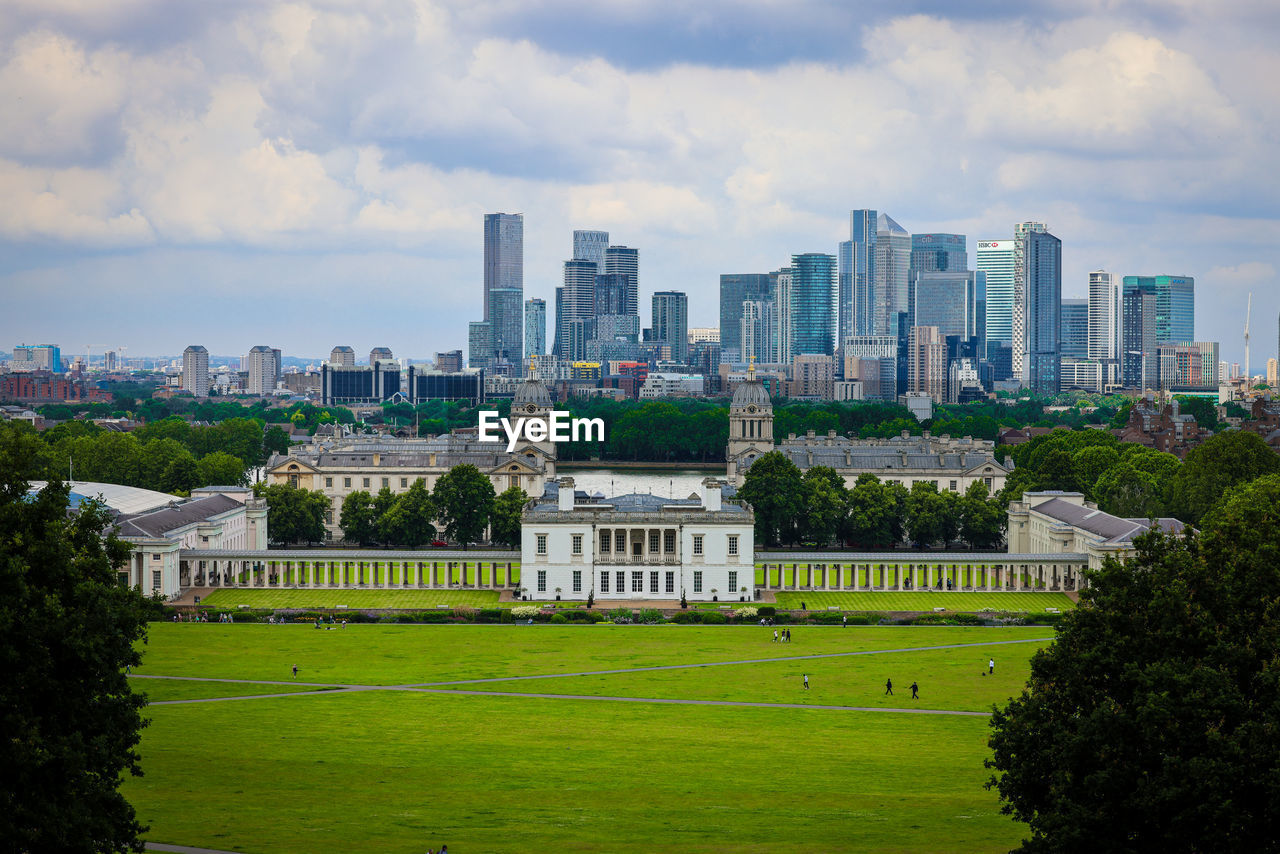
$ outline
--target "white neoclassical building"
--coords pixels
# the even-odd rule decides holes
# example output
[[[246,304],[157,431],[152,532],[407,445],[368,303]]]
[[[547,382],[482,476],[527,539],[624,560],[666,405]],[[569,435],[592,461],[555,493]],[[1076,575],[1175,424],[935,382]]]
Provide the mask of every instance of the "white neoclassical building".
[[[1153,529],[1153,520],[1117,517],[1099,510],[1095,504],[1086,501],[1081,493],[1056,491],[1026,492],[1020,500],[1011,502],[1008,509],[1008,552],[1073,553],[1087,556],[1089,568],[1097,570],[1108,555],[1126,560],[1135,553],[1133,539]],[[1181,521],[1173,518],[1154,519],[1154,526],[1168,533],[1181,533],[1185,527]]]
[[[608,498],[575,490],[572,477],[549,482],[545,494],[527,507],[523,517],[521,568],[521,584],[530,599],[586,600],[592,594],[597,602],[636,600],[675,600],[683,596],[690,601],[751,601],[754,597],[754,512],[734,500],[722,480],[704,479],[700,496],[680,500],[645,494],[631,494]]]

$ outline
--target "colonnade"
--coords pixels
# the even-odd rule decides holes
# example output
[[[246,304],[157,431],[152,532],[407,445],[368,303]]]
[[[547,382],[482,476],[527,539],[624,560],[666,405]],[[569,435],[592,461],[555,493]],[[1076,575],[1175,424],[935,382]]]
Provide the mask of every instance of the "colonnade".
[[[372,552],[367,557],[303,558],[265,558],[258,556],[203,557],[194,552],[183,554],[180,569],[182,587],[286,588],[310,589],[327,588],[412,589],[425,588],[448,589],[452,588],[501,589],[517,586],[519,582],[519,561],[513,559],[435,560],[384,558]]]
[[[1073,561],[1048,560],[1001,562],[948,560],[944,557],[940,560],[917,561],[903,560],[868,562],[757,562],[757,588],[776,590],[870,591],[948,590],[965,591],[1076,591],[1087,585],[1081,572],[1087,565],[1087,560]]]

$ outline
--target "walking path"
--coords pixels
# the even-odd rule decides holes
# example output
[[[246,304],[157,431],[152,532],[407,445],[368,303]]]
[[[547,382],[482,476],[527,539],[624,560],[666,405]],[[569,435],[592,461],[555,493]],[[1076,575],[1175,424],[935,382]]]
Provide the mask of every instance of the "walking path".
[[[145,847],[147,851],[170,852],[174,854],[238,854],[238,852],[233,852],[216,849],[211,849],[160,843],[146,842]]]

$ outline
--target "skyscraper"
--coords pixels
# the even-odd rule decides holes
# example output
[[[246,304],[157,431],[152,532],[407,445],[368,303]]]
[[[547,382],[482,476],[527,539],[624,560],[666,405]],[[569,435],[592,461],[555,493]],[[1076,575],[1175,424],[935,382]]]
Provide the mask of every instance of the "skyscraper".
[[[192,345],[185,349],[183,355],[183,388],[198,398],[208,397],[209,389],[209,356],[206,347],[199,345]]]
[[[670,347],[672,359],[677,362],[683,363],[687,357],[688,349],[687,335],[688,327],[688,302],[686,293],[674,291],[654,292],[652,299],[652,336],[654,340],[666,343]]]
[[[986,335],[989,351],[993,345],[1009,347],[1013,340],[1013,302],[1014,242],[1009,238],[977,241],[975,269],[985,274],[987,299],[986,316]],[[996,379],[1006,379],[1009,377],[997,375]]]
[[[1060,335],[1062,356],[1080,360],[1088,358],[1089,304],[1088,299],[1063,299],[1061,305]]]
[[[1194,342],[1194,278],[1189,276],[1156,275],[1152,276],[1124,276],[1123,281],[1123,294],[1139,288],[1154,294],[1156,298],[1156,344]]]
[[[837,333],[836,303],[837,299],[837,268],[835,256],[821,253],[806,253],[792,256],[792,282],[791,305],[792,355],[807,354],[833,355],[835,351],[835,337]]]
[[[523,358],[523,290],[514,288],[495,288],[490,293],[491,358],[490,367],[505,375],[519,376]]]
[[[523,291],[523,214],[492,213],[484,215],[484,320],[490,320],[490,291],[501,288],[514,288]]]
[[[895,315],[907,311],[908,293],[908,278],[911,256],[911,235],[888,215],[881,212],[877,219],[877,234],[875,252],[874,334],[884,334],[891,330],[895,322]]]
[[[576,260],[587,260],[596,263],[598,273],[604,273],[606,264],[605,255],[609,240],[609,235],[607,231],[584,230],[574,230],[573,235],[573,243],[572,258]]]
[[[594,313],[596,317],[611,315],[627,315],[627,305],[630,277],[624,274],[605,274],[596,276],[594,298]]]
[[[770,274],[720,274],[720,333],[721,355],[725,362],[747,362],[748,356],[742,344],[741,327],[745,302],[773,300],[773,289]]]
[[[347,345],[340,345],[334,347],[331,351],[329,362],[331,364],[348,367],[354,367],[355,363],[355,352],[353,348]]]
[[[1059,391],[1061,344],[1061,240],[1044,231],[1027,230],[1019,242],[1022,249],[1022,290],[1024,307],[1023,368],[1023,385],[1040,394],[1053,395]],[[1015,369],[1018,352],[1014,349]]]
[[[1136,287],[1122,294],[1122,381],[1125,387],[1141,390],[1155,389],[1157,381],[1156,338],[1157,301],[1155,293]]]
[[[908,354],[908,391],[928,393],[935,402],[945,402],[948,386],[948,377],[945,340],[938,329],[932,326],[912,326],[909,333]]]
[[[911,245],[910,268],[911,272],[956,271],[968,270],[967,241],[966,235],[945,233],[911,234]]]
[[[850,212],[850,240],[839,243],[838,298],[838,333],[840,342],[853,335],[869,335],[874,324],[875,284],[875,267],[877,236],[877,211],[870,209],[857,209]]]
[[[776,337],[777,323],[774,303],[770,300],[745,300],[742,305],[739,336],[740,334],[742,361],[772,362],[776,361]]]
[[[469,323],[468,338],[468,367],[474,369],[488,369],[492,360],[492,337],[491,326],[488,321],[474,321]]]
[[[546,345],[547,314],[545,300],[534,298],[526,301],[524,319],[525,326],[524,338],[526,366],[529,357],[543,355],[547,352]]]
[[[608,275],[624,275],[628,277],[626,304],[625,314],[638,315],[638,249],[625,246],[607,246],[605,253],[605,266],[602,272]]]
[[[1089,273],[1088,324],[1088,358],[1102,364],[1104,386],[1120,382],[1121,334],[1121,295],[1120,282],[1115,274],[1100,270]]]
[[[1015,225],[1013,252],[1012,322],[1012,368],[1014,377],[1019,379],[1026,387],[1028,380],[1027,351],[1027,325],[1028,321],[1026,256],[1029,236],[1038,233],[1047,233],[1047,227],[1044,223],[1028,221]]]
[[[281,362],[281,351],[264,345],[258,345],[251,349],[245,359],[245,369],[247,373],[246,394],[264,396],[274,392],[280,374]]]
[[[985,301],[984,289],[985,274],[960,269],[953,272],[941,271],[915,272],[910,288],[908,310],[911,316],[911,326],[935,326],[943,337],[956,336],[965,339],[982,336],[984,332],[979,312]]]
[[[375,347],[371,349],[369,357],[369,364],[372,365],[379,361],[388,361],[394,358],[392,350],[386,347]]]
[[[769,274],[774,294],[776,331],[775,336],[775,356],[778,363],[789,364],[795,352],[794,335],[794,269],[789,267],[780,269]]]
[[[561,341],[561,351],[556,354],[562,358],[570,358],[564,348],[568,341],[568,332],[571,322],[582,321],[583,325],[577,334],[585,336],[584,341],[591,336],[591,327],[595,314],[595,286],[597,271],[595,262],[575,259],[564,262],[564,282],[562,292],[557,295],[559,300],[557,321],[559,325],[558,334]]]

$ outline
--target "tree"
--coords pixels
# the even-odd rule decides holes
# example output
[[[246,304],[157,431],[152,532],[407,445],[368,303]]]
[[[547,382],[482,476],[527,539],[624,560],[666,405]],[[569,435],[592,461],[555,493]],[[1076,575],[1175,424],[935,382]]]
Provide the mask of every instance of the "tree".
[[[824,466],[814,466],[803,475],[803,501],[800,525],[803,538],[820,546],[827,546],[842,527],[848,511],[848,494],[842,478],[834,469]]]
[[[905,500],[905,492],[900,484],[886,484],[870,473],[861,474],[849,494],[848,534],[851,541],[866,548],[881,549],[892,548],[901,541],[903,534],[903,508]]]
[[[493,541],[513,547],[519,546],[521,542],[521,519],[524,507],[528,500],[527,494],[518,486],[511,486],[495,498],[490,527]]]
[[[1099,478],[1104,472],[1119,462],[1121,454],[1112,446],[1088,446],[1077,451],[1070,456],[1077,483],[1088,499],[1093,500],[1093,489]]]
[[[245,465],[243,461],[232,455],[218,450],[198,459],[197,464],[199,486],[222,485],[243,485],[245,481]]]
[[[960,537],[973,548],[985,550],[997,547],[1003,535],[1007,521],[1007,515],[998,500],[991,499],[984,483],[976,480],[966,491],[960,502]]]
[[[1263,475],[1280,472],[1280,458],[1258,435],[1242,431],[1231,431],[1214,436],[1189,452],[1183,465],[1167,483],[1167,505],[1172,513],[1184,522],[1195,525],[1230,487],[1253,480]]]
[[[1022,852],[1209,850],[1274,850],[1280,834],[1280,813],[1274,809],[1280,753],[1280,684],[1274,665],[1280,653],[1280,568],[1280,476],[1272,475],[1234,489],[1203,519],[1201,535],[1178,538],[1156,534],[1138,538],[1136,556],[1123,564],[1109,557],[1100,571],[1090,573],[1080,606],[1063,619],[1055,642],[1032,658],[1030,682],[1021,695],[991,717],[991,786],[999,792],[1004,811],[1031,828]]]
[[[906,499],[906,527],[910,539],[922,547],[928,547],[940,539],[944,530],[945,523],[943,517],[945,512],[944,499],[939,493],[936,485],[931,482],[915,481]]]
[[[366,546],[372,544],[376,540],[380,515],[375,510],[372,496],[367,491],[359,490],[347,495],[343,500],[340,512],[339,525],[343,533],[344,540]]]
[[[288,454],[292,441],[288,433],[277,426],[272,426],[266,430],[263,439],[263,447],[264,461],[273,453]]]
[[[384,541],[414,549],[422,547],[431,541],[435,535],[434,520],[436,516],[436,504],[423,479],[418,477],[406,492],[397,497],[391,507],[378,518],[379,533]]]
[[[437,481],[433,495],[447,538],[461,544],[465,550],[469,544],[482,538],[492,510],[495,494],[492,484],[489,479],[473,465],[463,464],[453,467]]]
[[[330,506],[328,498],[321,492],[298,488],[286,483],[265,486],[258,491],[268,504],[268,534],[273,541],[281,543],[307,543],[323,541],[325,537],[324,517]]]
[[[1164,504],[1160,482],[1154,475],[1138,469],[1129,461],[1122,461],[1102,474],[1094,486],[1093,495],[1100,509],[1108,513],[1125,518],[1153,518],[1162,515]]]
[[[745,474],[739,496],[753,508],[755,515],[755,538],[766,546],[795,542],[797,538],[797,524],[802,510],[803,478],[799,468],[781,452],[773,451],[758,457]]]
[[[82,505],[77,513],[68,514],[68,487],[53,481],[34,499],[26,495],[41,441],[33,434],[0,423],[0,639],[5,675],[0,681],[0,764],[7,780],[0,788],[0,836],[7,851],[142,851],[135,811],[117,790],[123,774],[141,775],[136,746],[145,723],[140,714],[145,698],[132,692],[124,670],[141,662],[135,644],[144,638],[150,604],[137,590],[120,587],[115,567],[127,559],[129,547],[110,533],[110,514],[96,502]]]
[[[1043,489],[1049,490],[1078,491],[1080,487],[1076,474],[1071,455],[1065,450],[1055,448],[1044,456],[1038,468],[1037,475]]]

